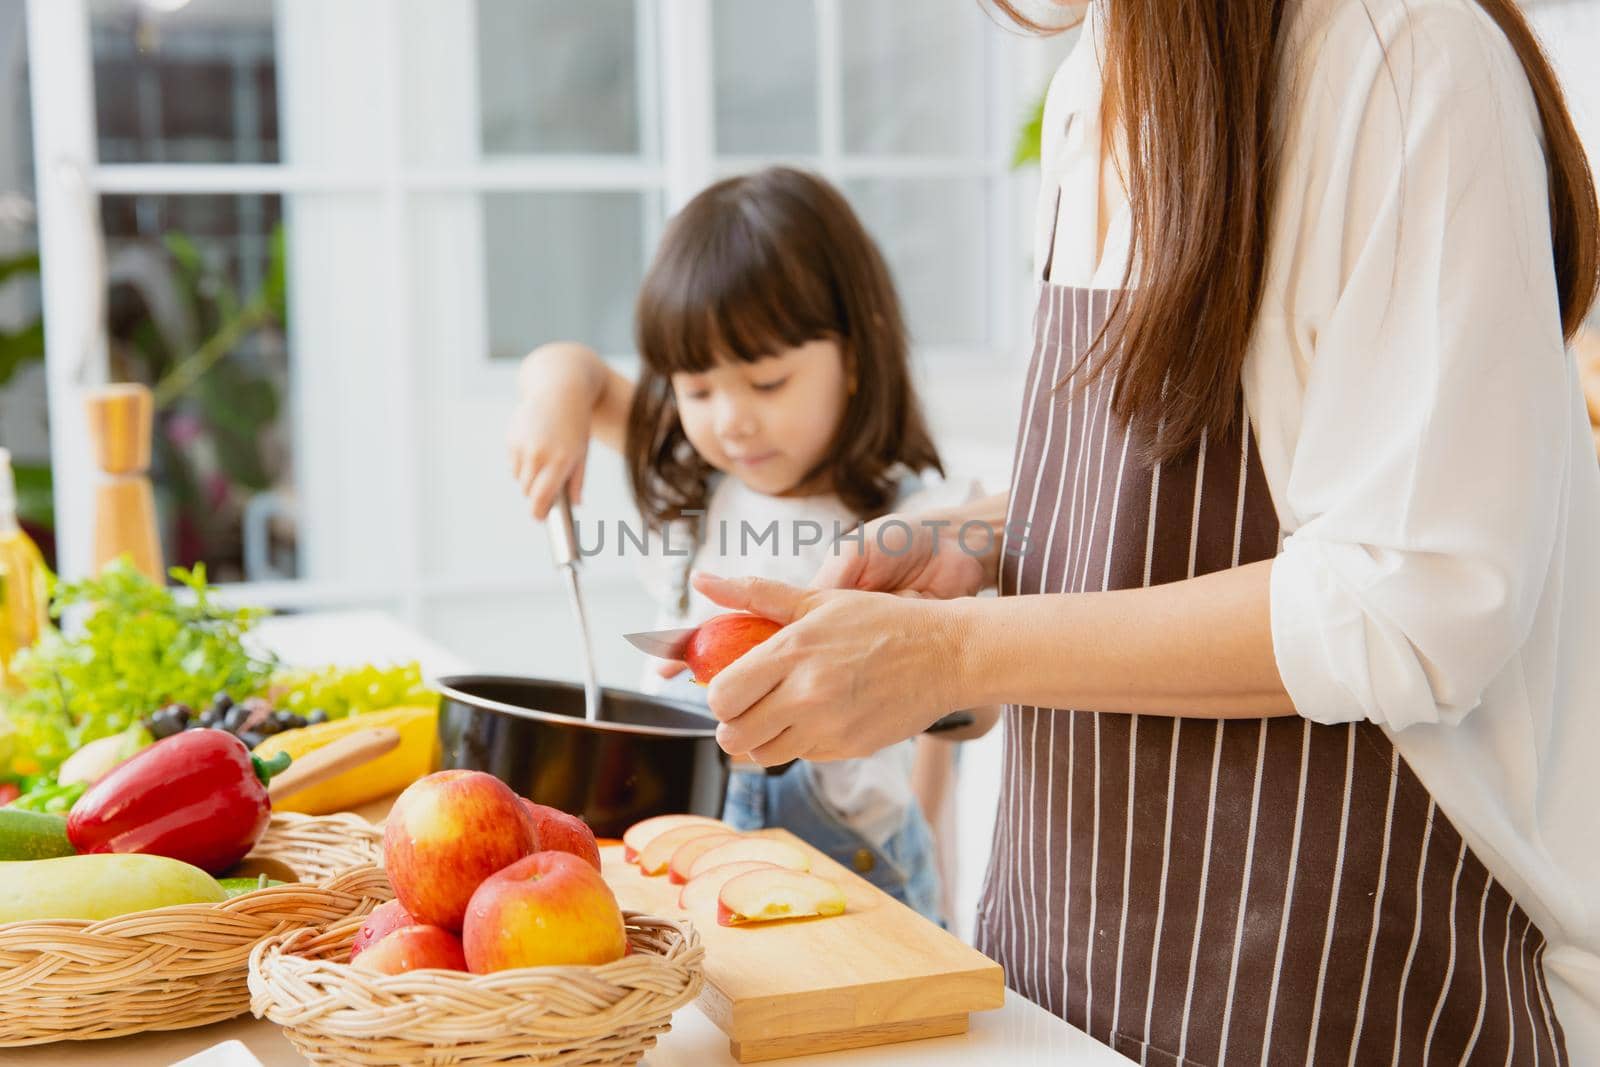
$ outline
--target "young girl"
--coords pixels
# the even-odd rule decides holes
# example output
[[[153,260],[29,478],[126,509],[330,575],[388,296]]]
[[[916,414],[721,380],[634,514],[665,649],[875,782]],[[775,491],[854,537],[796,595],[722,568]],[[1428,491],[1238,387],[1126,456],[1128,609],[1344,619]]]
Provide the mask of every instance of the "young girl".
[[[1009,493],[950,514],[907,552],[840,557],[805,590],[698,578],[700,591],[786,624],[784,647],[758,647],[717,676],[707,696],[725,746],[771,760],[840,757],[908,735],[950,706],[1007,701],[999,818],[976,936],[1016,990],[1142,1064],[1600,1064],[1600,656],[1600,477],[1572,357],[1563,349],[1594,300],[1600,239],[1594,183],[1555,79],[1514,0],[1098,0],[1045,105],[1035,282],[1038,310]],[[952,580],[948,540],[963,518],[1006,526],[1008,537],[984,562],[998,598],[882,596],[882,592],[977,592]]]
[[[689,588],[690,569],[808,583],[840,534],[892,509],[936,505],[953,487],[922,485],[922,473],[943,471],[910,383],[907,334],[882,257],[840,193],[814,175],[776,168],[718,183],[696,196],[670,224],[643,283],[635,310],[641,377],[636,384],[609,370],[592,349],[567,343],[545,345],[528,355],[520,373],[520,402],[510,438],[514,472],[537,518],[543,518],[561,486],[575,502],[581,494],[585,453],[591,436],[623,452],[640,515],[656,534],[648,561],[664,627],[696,624],[724,610]],[[747,763],[732,776],[724,818],[739,829],[784,826],[931,918],[943,919],[931,834],[911,786],[917,745],[901,741],[857,760],[796,764],[777,777]],[[665,688],[671,695],[705,699],[674,663],[660,673],[679,678]],[[963,736],[976,736],[995,722],[999,709],[988,709]],[[664,688],[653,671],[645,688]]]

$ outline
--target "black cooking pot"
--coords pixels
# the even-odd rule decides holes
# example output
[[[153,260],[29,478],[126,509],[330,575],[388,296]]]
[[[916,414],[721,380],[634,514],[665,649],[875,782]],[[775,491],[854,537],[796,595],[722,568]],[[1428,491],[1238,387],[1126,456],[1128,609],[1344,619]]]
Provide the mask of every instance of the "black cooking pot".
[[[444,767],[482,770],[495,775],[524,797],[583,817],[598,837],[618,838],[635,822],[654,815],[683,812],[721,817],[729,772],[729,761],[715,741],[716,721],[696,706],[615,689],[603,689],[600,720],[587,721],[583,685],[513,676],[459,675],[440,678],[435,685],[442,695],[439,724]]]

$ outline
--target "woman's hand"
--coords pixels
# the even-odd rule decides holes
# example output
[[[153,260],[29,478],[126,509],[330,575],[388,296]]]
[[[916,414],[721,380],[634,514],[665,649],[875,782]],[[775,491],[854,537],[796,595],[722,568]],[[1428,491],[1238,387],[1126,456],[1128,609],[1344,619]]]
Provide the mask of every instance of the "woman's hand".
[[[563,486],[573,506],[580,502],[596,401],[595,366],[600,360],[592,351],[577,345],[547,345],[528,355],[519,374],[518,399],[506,439],[512,471],[535,519],[543,521]]]
[[[718,743],[727,751],[769,767],[796,758],[824,760],[860,757],[912,736],[955,708],[957,642],[946,604],[922,596],[798,588],[765,579],[725,579],[702,573],[693,578],[696,589],[727,608],[747,610],[784,624],[784,628],[723,670],[712,682],[707,693],[711,711],[720,721]]]
[[[813,587],[912,593],[941,600],[969,596],[994,583],[999,553],[1000,529],[1005,517],[1005,495],[979,500],[966,507],[946,512],[922,514],[890,514],[866,523],[857,536],[840,540],[813,580]]]

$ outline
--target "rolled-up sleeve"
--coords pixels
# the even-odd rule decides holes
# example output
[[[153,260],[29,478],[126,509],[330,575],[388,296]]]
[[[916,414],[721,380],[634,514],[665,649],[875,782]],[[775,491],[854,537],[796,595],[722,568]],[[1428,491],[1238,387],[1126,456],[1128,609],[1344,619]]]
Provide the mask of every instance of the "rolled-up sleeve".
[[[1421,4],[1406,26],[1384,35],[1388,53],[1377,66],[1317,72],[1307,91],[1345,96],[1298,136],[1322,139],[1310,157],[1332,172],[1300,230],[1312,237],[1296,246],[1300,305],[1290,309],[1306,342],[1298,429],[1279,506],[1288,533],[1271,578],[1272,637],[1279,673],[1300,715],[1324,723],[1369,719],[1397,731],[1418,723],[1459,722],[1526,641],[1544,587],[1558,527],[1574,404],[1560,325],[1541,134],[1530,92],[1510,46],[1471,22],[1483,12]]]

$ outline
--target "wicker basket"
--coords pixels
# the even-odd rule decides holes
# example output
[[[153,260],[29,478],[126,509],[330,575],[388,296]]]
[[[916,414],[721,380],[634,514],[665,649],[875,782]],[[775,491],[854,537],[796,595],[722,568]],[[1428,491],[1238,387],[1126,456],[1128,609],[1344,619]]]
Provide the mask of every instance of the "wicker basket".
[[[299,931],[263,940],[250,955],[251,1011],[281,1025],[296,1048],[313,1064],[363,1065],[524,1063],[565,1066],[636,1063],[670,1027],[673,1011],[696,998],[702,986],[704,949],[691,925],[625,911],[631,954],[607,965],[516,969],[481,975],[428,970],[390,976],[359,970],[343,962],[361,922],[346,922],[321,932]]]
[[[305,927],[319,928],[365,914],[392,895],[382,871],[374,866],[381,854],[381,831],[352,814],[324,817],[277,813],[249,857],[284,863],[302,882],[253,891],[219,904],[178,905],[97,921],[71,920],[27,921],[0,925],[0,1047],[68,1040],[116,1037],[139,1032],[194,1027],[234,1017],[248,1010],[246,971],[251,948],[263,937]]]

